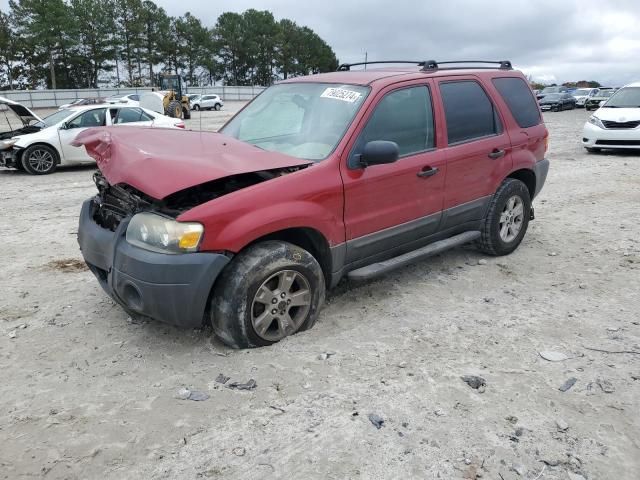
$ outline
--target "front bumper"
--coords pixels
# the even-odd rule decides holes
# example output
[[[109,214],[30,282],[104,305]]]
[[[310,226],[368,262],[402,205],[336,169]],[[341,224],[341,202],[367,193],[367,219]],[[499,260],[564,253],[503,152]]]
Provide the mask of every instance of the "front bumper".
[[[628,129],[603,129],[597,126],[587,122],[583,128],[582,145],[586,148],[623,149],[640,149],[640,128]]]
[[[545,159],[537,162],[533,167],[534,173],[536,178],[534,195],[532,199],[536,197],[541,190],[546,180],[548,174],[549,166],[549,160],[545,158]]]
[[[185,327],[198,327],[203,324],[205,311],[213,283],[230,259],[227,255],[211,253],[162,254],[145,250],[131,245],[124,239],[129,220],[122,221],[115,232],[103,228],[93,221],[93,201],[89,199],[83,203],[79,221],[78,240],[85,261],[98,280],[104,290],[129,313],[140,315],[169,324]]]
[[[21,149],[20,148],[16,149],[15,147],[11,147],[0,151],[0,166],[7,167],[15,167],[17,163],[19,155],[18,154]]]

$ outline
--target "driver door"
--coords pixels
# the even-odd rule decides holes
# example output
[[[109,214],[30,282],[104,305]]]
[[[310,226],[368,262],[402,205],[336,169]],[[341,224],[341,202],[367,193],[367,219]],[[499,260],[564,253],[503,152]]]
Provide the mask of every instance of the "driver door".
[[[94,127],[106,126],[107,123],[106,108],[99,108],[82,112],[59,128],[58,133],[62,153],[65,161],[77,163],[93,162],[94,161],[87,153],[85,147],[75,147],[70,144],[79,133],[89,128]]]

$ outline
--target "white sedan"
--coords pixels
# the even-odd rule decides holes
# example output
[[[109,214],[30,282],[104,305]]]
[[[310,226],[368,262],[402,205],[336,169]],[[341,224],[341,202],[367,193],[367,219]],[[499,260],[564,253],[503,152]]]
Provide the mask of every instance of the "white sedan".
[[[607,100],[602,102],[600,107],[586,122],[583,131],[582,144],[588,152],[597,152],[603,149],[640,149],[640,81],[625,86],[617,91]]]
[[[140,95],[136,94],[130,94],[124,95],[116,94],[105,99],[106,103],[115,104],[125,104],[133,106],[139,106]]]
[[[54,172],[58,165],[92,164],[95,160],[87,154],[85,148],[74,147],[70,144],[80,132],[88,128],[106,126],[141,126],[165,128],[186,128],[182,119],[171,118],[143,108],[125,105],[92,105],[61,110],[32,125],[40,130],[34,133],[16,136],[0,142],[0,166],[11,167],[27,171],[32,174],[46,174]]]

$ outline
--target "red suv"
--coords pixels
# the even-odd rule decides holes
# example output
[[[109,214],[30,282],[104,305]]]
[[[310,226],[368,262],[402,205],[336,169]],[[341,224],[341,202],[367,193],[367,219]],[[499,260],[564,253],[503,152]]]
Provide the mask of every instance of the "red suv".
[[[408,67],[357,71],[344,64],[339,71],[287,80],[269,88],[240,111],[217,133],[109,127],[84,131],[77,139],[97,161],[100,171],[94,175],[99,194],[83,203],[78,238],[85,260],[106,291],[131,314],[194,328],[210,322],[218,336],[229,345],[236,348],[268,345],[314,325],[327,290],[345,276],[352,280],[368,279],[463,243],[475,242],[480,250],[491,255],[507,255],[518,247],[533,216],[532,201],[545,182],[549,164],[545,157],[548,136],[534,95],[522,73],[512,70],[510,62],[497,62],[493,67],[446,66],[420,61]]]

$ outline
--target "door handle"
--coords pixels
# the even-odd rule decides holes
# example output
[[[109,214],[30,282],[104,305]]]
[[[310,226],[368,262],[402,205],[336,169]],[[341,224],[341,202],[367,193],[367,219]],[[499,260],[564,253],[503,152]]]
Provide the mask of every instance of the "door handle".
[[[417,176],[422,178],[429,177],[430,177],[438,173],[439,169],[437,167],[435,168],[430,167],[426,166],[428,167],[424,167],[424,169],[417,173]]]
[[[488,154],[488,157],[492,159],[497,159],[504,156],[506,152],[502,149],[494,149],[493,151]]]

